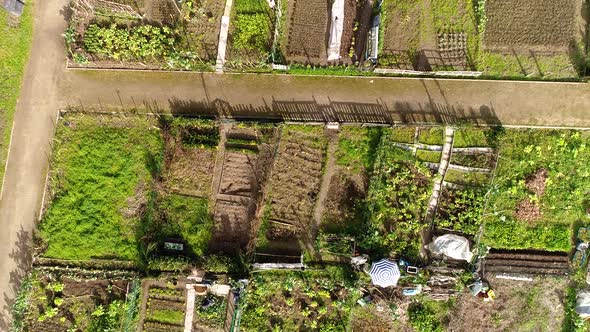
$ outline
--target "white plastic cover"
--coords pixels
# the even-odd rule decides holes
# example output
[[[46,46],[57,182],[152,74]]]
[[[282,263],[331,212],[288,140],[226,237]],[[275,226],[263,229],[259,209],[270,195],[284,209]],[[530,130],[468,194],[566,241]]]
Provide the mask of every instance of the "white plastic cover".
[[[470,250],[469,241],[464,237],[452,234],[448,234],[435,238],[433,242],[428,245],[428,249],[435,255],[444,255],[451,258],[459,260],[465,260],[470,262],[473,256]]]
[[[582,290],[577,294],[575,311],[580,315],[580,317],[584,319],[590,317],[590,289],[584,289],[586,290]]]

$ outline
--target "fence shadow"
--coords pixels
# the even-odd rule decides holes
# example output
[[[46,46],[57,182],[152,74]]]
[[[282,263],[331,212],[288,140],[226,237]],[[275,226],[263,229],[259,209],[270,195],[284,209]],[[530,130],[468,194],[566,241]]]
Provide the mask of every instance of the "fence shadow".
[[[265,100],[264,106],[255,106],[247,104],[233,104],[221,99],[216,99],[210,102],[203,100],[182,100],[174,98],[169,100],[169,107],[173,115],[229,118],[242,119],[258,119],[284,121],[309,122],[332,122],[388,124],[405,124],[428,123],[455,124],[470,123],[484,125],[501,125],[493,106],[485,104],[475,107],[466,107],[435,102],[430,98],[425,103],[394,102],[391,106],[378,99],[371,103],[344,102],[329,100],[325,103],[321,103],[315,100],[305,101],[272,99],[268,101]]]

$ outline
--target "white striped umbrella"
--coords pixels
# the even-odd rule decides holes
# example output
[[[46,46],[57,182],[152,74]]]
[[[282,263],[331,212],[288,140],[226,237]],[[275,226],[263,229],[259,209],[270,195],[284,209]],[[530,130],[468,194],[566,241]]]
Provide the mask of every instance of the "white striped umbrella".
[[[371,269],[369,273],[371,277],[373,284],[382,287],[396,286],[398,281],[400,277],[400,272],[397,263],[391,261],[387,259],[383,259],[379,261],[372,264]]]

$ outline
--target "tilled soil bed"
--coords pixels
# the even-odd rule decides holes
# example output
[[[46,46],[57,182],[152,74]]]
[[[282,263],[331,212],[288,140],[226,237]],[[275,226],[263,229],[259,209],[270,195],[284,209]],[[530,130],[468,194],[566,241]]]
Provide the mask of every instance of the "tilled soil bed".
[[[561,276],[566,275],[569,271],[569,262],[567,253],[518,250],[516,251],[492,251],[485,259],[485,273],[497,275],[502,273],[522,275],[550,275]]]

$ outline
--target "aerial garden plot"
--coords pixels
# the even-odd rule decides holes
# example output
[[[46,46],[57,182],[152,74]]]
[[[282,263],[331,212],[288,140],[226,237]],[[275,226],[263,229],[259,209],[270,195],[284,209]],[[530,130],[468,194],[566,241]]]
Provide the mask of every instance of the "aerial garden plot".
[[[200,70],[211,70],[211,64],[216,60],[218,38],[225,1],[219,0],[191,1],[155,0],[129,1],[125,0],[73,0],[71,4],[71,13],[70,24],[64,35],[68,52],[70,66],[109,68],[160,69]]]
[[[183,331],[187,325],[194,331],[221,331],[237,325],[244,331],[301,330],[340,331],[352,330],[467,331],[475,319],[483,330],[508,329],[538,330],[547,325],[553,330],[579,323],[572,311],[569,253],[578,228],[588,225],[590,172],[587,168],[589,135],[584,131],[428,126],[369,127],[344,125],[337,129],[316,125],[229,121],[171,116],[108,115],[62,112],[53,148],[44,213],[35,236],[35,266],[25,283],[14,312],[20,331]],[[474,253],[492,247],[485,257],[485,278],[499,295],[491,306],[471,294],[468,286],[475,282],[474,266],[440,259],[424,251],[427,239],[447,234],[466,237]],[[368,270],[383,257],[400,263],[397,287],[378,286]],[[514,267],[505,264],[523,264],[520,277],[531,281],[510,281],[496,277]],[[350,258],[363,259],[367,254],[370,261],[353,265]]]
[[[572,1],[540,3],[526,0],[503,1],[499,0],[477,1],[454,0],[450,1],[434,0],[415,1],[397,0],[387,0],[381,5],[378,67],[387,68],[426,71],[473,71],[482,72],[484,76],[501,77],[556,79],[575,78],[584,74],[586,57],[586,23],[583,17],[582,2]]]

